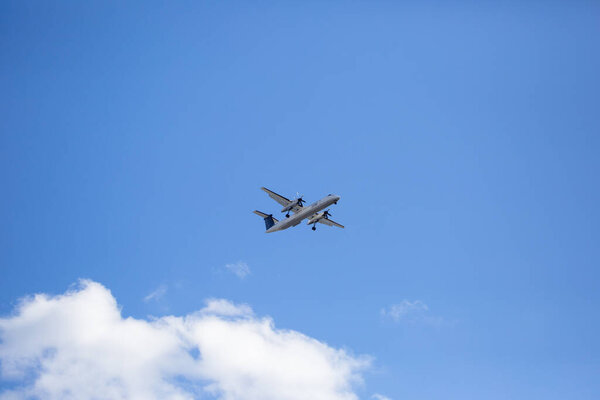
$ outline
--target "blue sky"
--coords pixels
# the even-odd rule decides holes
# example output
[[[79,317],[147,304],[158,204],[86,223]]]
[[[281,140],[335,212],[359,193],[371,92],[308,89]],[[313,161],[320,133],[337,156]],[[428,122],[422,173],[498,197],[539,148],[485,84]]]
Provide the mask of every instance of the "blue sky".
[[[372,367],[363,373],[365,384],[355,390],[361,399],[378,392],[392,399],[487,398],[591,399],[600,397],[599,236],[599,174],[600,8],[595,2],[256,2],[147,2],[5,2],[0,3],[0,184],[0,313],[10,316],[19,298],[34,293],[61,294],[80,278],[95,280],[110,289],[127,317],[185,315],[201,308],[208,297],[249,304],[257,315],[270,315],[278,328],[293,329],[338,348],[373,357]],[[309,202],[333,192],[342,198],[330,211],[346,230],[320,226],[314,233],[305,225],[265,236],[263,221],[250,212],[255,209],[278,214],[280,207],[259,190],[262,185],[290,198],[300,191]],[[224,266],[244,262],[251,272],[241,279]],[[418,305],[394,318],[389,307],[404,304]],[[163,295],[143,299],[161,287]]]

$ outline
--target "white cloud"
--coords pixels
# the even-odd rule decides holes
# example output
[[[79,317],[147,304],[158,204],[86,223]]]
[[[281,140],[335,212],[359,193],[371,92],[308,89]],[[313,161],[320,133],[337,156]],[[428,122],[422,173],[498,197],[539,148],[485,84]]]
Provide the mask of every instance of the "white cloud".
[[[235,274],[238,278],[243,279],[251,273],[249,267],[246,262],[240,261],[239,262],[225,265],[225,269]]]
[[[443,325],[453,325],[455,321],[448,321],[441,317],[429,315],[429,308],[426,304],[419,300],[412,301],[404,300],[397,304],[393,304],[386,308],[382,308],[380,312],[382,316],[390,318],[396,322],[402,322],[412,324],[422,324],[436,327],[440,327]]]
[[[159,300],[165,295],[167,291],[167,287],[164,285],[160,285],[159,287],[143,298],[144,302],[148,302],[152,300],[158,301]]]
[[[236,305],[225,300],[209,300],[206,307],[198,312],[181,317],[169,316],[151,320],[123,318],[116,301],[107,288],[93,281],[82,281],[77,289],[59,296],[37,295],[22,300],[12,316],[0,319],[0,365],[3,378],[18,383],[0,394],[0,398],[78,399],[173,399],[215,398],[223,400],[263,400],[278,399],[355,400],[354,386],[362,381],[359,373],[369,365],[369,358],[354,356],[295,331],[275,329],[272,319],[255,317],[247,305]]]
[[[381,314],[384,316],[388,316],[396,321],[398,321],[412,317],[416,315],[421,315],[428,310],[428,306],[420,300],[413,301],[413,302],[404,299],[401,303],[395,304],[381,310]]]
[[[374,394],[370,397],[375,400],[392,400],[388,397],[377,393]]]
[[[208,299],[206,302],[206,306],[199,313],[207,315],[209,314],[216,315],[233,317],[234,316],[242,317],[243,316],[251,316],[253,313],[252,309],[247,305],[244,304],[240,305],[236,305],[228,300],[222,299]]]

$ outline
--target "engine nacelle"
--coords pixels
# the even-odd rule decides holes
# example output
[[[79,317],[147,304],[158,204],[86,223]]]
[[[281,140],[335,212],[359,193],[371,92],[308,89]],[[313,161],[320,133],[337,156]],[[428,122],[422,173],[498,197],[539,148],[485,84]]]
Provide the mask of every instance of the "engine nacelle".
[[[316,216],[315,217],[308,220],[307,225],[309,225],[317,222],[324,217],[323,216],[320,212],[320,214]]]
[[[296,205],[297,204],[293,203],[285,207],[280,211],[282,212],[291,211]]]

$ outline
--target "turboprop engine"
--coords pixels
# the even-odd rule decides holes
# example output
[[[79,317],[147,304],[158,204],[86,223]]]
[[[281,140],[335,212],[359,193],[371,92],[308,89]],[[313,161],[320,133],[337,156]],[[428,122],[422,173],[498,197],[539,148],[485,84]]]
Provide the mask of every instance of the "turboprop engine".
[[[302,207],[302,205],[305,201],[301,198],[303,197],[300,197],[291,203],[287,206],[283,208],[282,208],[281,212],[288,212],[292,210],[293,208],[297,206]]]
[[[325,210],[325,211],[315,214],[313,217],[308,220],[307,225],[314,224],[315,224],[320,220],[324,218],[326,219],[328,216],[332,216],[331,215],[328,210]]]

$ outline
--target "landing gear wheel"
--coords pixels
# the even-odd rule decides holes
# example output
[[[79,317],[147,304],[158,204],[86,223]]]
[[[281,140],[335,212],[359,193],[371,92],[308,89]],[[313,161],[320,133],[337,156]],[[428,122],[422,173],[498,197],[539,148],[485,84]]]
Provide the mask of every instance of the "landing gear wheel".
[[[313,225],[312,230],[315,231],[316,229],[315,225],[314,227]]]
[[[287,215],[286,213],[286,218],[289,218],[290,217],[289,212]]]

